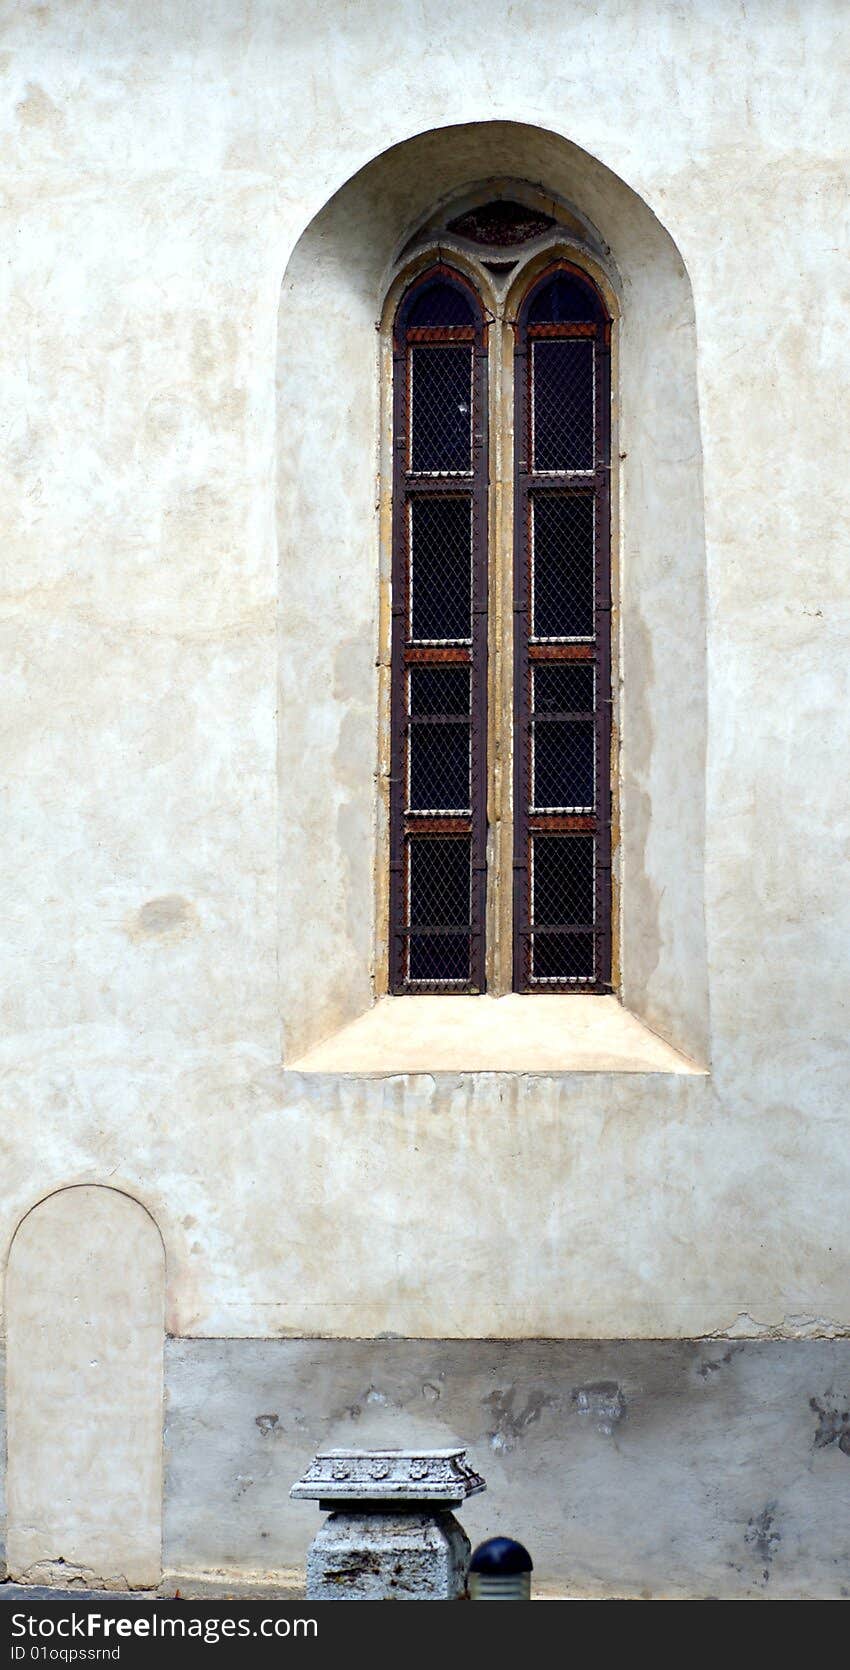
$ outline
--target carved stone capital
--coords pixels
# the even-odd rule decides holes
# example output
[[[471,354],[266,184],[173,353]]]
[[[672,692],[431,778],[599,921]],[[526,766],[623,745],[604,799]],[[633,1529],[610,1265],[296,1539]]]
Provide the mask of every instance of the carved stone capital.
[[[486,1488],[484,1479],[467,1463],[465,1448],[432,1450],[391,1450],[331,1449],[318,1453],[302,1478],[293,1485],[289,1495],[296,1499],[313,1499],[328,1503],[357,1501],[456,1504]]]

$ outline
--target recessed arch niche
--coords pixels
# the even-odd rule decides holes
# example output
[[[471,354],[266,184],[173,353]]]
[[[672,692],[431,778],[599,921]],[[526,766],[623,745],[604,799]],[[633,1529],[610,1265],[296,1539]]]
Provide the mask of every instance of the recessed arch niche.
[[[388,288],[434,229],[501,195],[550,208],[564,238],[585,255],[617,295],[615,418],[617,448],[614,528],[618,825],[614,835],[619,927],[618,992],[627,1007],[682,1051],[703,1062],[708,1052],[708,1005],[703,895],[706,714],[705,550],[693,300],[685,266],[673,240],[641,197],[597,159],[555,132],[495,121],[424,132],[383,152],[345,183],[307,225],[289,259],[281,291],[277,364],[281,854],[280,958],[286,1056],[290,1061],[367,1010],[374,1001],[383,952],[380,933],[386,830],[380,774],[385,758],[386,701],[380,662],[387,642],[387,538],[382,522],[381,320]]]
[[[161,1574],[162,1457],[165,1254],[160,1230],[143,1204],[118,1189],[97,1183],[64,1186],[35,1204],[18,1225],[10,1247],[5,1284],[7,1345],[8,1571],[17,1581],[55,1586],[155,1587]]]

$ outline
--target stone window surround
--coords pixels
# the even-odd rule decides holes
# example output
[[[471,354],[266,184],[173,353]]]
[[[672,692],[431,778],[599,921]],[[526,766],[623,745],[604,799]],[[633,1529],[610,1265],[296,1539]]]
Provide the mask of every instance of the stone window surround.
[[[417,272],[441,254],[473,279],[495,321],[491,334],[490,383],[491,431],[499,437],[491,488],[491,702],[513,703],[511,650],[513,443],[512,354],[504,351],[521,294],[542,268],[560,255],[586,270],[601,288],[612,317],[612,557],[614,695],[618,698],[617,661],[622,642],[617,593],[620,549],[619,334],[622,282],[603,240],[576,210],[561,211],[560,224],[519,252],[511,248],[512,271],[494,274],[485,264],[496,250],[471,246],[445,230],[446,204],[408,241],[385,274],[379,334],[381,400],[378,493],[380,588],[378,672],[379,730],[377,849],[373,879],[376,923],[371,975],[372,1005],[360,1001],[323,1034],[319,1014],[286,1060],[287,1071],[352,1076],[424,1073],[532,1072],[549,1075],[576,1072],[703,1073],[699,1049],[683,1053],[617,999],[583,994],[511,995],[504,951],[510,944],[510,890],[498,884],[488,894],[488,996],[387,996],[387,816],[389,669],[389,582],[391,551],[391,323],[401,294]],[[510,873],[510,762],[496,760],[493,749],[490,788],[491,851],[498,876]],[[622,978],[618,855],[619,777],[614,767],[614,985],[629,1003],[628,980]],[[543,193],[509,180],[510,194],[534,200]],[[479,188],[451,198],[450,213],[483,194]],[[612,762],[616,762],[620,715],[615,705]]]
[[[585,1072],[700,1074],[706,1070],[667,1043],[613,997],[576,993],[518,994],[512,990],[513,731],[514,395],[513,323],[527,291],[552,262],[565,258],[586,271],[601,290],[612,319],[611,366],[612,408],[611,446],[612,686],[614,701],[611,755],[613,861],[612,872],[613,985],[618,990],[622,899],[617,854],[619,791],[618,750],[618,461],[617,416],[619,298],[612,277],[586,244],[560,225],[518,250],[476,249],[444,230],[425,235],[399,265],[388,286],[381,321],[381,576],[379,688],[381,753],[378,778],[384,834],[377,857],[375,1006],[289,1065],[294,1073],[370,1076],[396,1073]],[[488,665],[488,876],[486,932],[488,992],[480,996],[388,995],[388,914],[391,628],[393,323],[400,301],[415,278],[439,260],[448,261],[473,281],[489,322],[489,439],[491,475],[488,512],[490,617]],[[511,259],[503,278],[485,263],[500,255]],[[504,737],[511,738],[507,750],[497,744]]]

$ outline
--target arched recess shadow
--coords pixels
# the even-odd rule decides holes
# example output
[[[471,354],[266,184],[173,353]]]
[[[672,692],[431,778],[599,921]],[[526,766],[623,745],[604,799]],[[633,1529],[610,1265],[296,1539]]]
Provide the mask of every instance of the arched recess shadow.
[[[377,666],[386,632],[379,616],[381,534],[379,528],[381,410],[378,325],[386,289],[405,243],[439,205],[490,179],[536,182],[592,225],[621,296],[615,412],[618,434],[615,631],[618,638],[620,687],[616,692],[620,825],[615,853],[621,904],[621,996],[628,1009],[700,1063],[708,1060],[709,1024],[704,909],[706,696],[705,549],[695,327],[690,281],[675,243],[642,198],[600,161],[554,132],[498,121],[450,127],[423,133],[380,154],[336,192],[304,231],[290,258],[282,286],[278,343],[278,486],[281,846],[279,932],[286,1056],[291,1060],[366,1010],[374,1000],[376,896],[385,838],[376,788],[381,712]]]
[[[162,1453],[165,1256],[160,1230],[146,1209],[132,1197],[107,1186],[79,1185],[59,1190],[37,1203],[20,1222],[11,1244],[6,1275],[7,1378],[7,1563],[10,1576],[21,1582],[59,1586],[154,1587],[161,1577]]]

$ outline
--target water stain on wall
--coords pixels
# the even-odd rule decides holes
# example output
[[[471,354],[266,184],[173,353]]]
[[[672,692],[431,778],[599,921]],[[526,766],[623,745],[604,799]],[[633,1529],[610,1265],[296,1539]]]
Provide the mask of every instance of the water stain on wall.
[[[765,1584],[770,1580],[772,1562],[781,1542],[781,1533],[776,1527],[777,1502],[773,1501],[767,1504],[759,1514],[750,1518],[745,1536],[745,1540],[753,1549],[762,1567],[762,1578]]]
[[[810,1407],[817,1417],[813,1442],[816,1449],[825,1448],[836,1442],[840,1451],[846,1456],[850,1456],[850,1409],[830,1406],[832,1400],[824,1401],[812,1396],[810,1400]]]
[[[527,1393],[523,1405],[518,1407],[517,1388],[512,1386],[491,1392],[483,1401],[492,1411],[495,1423],[488,1436],[491,1447],[498,1451],[511,1451],[523,1436],[527,1428],[538,1422],[543,1410],[555,1402],[554,1397],[538,1388],[533,1388]]]
[[[130,916],[126,924],[126,930],[130,939],[139,942],[153,939],[173,940],[192,931],[198,924],[197,910],[192,902],[178,895],[165,895],[150,899]]]

